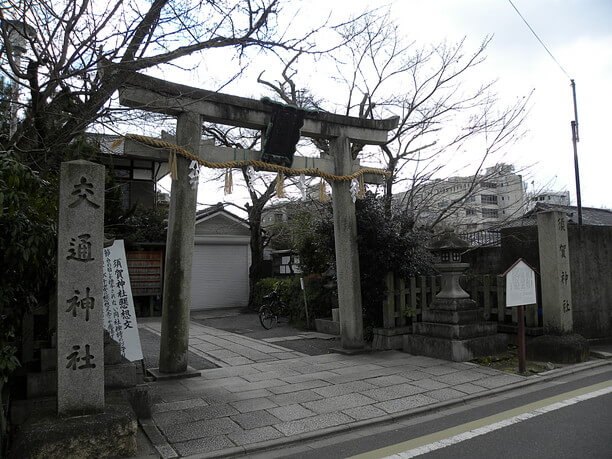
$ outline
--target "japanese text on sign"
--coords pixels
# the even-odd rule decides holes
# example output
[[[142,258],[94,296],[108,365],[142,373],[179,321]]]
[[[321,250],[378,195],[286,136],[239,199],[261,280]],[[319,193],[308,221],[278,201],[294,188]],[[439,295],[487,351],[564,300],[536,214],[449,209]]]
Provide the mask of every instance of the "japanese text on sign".
[[[104,327],[115,341],[119,343],[122,355],[129,360],[133,361],[142,359],[142,352],[136,320],[123,241],[119,240],[114,242],[112,246],[104,249],[103,290],[104,318]]]

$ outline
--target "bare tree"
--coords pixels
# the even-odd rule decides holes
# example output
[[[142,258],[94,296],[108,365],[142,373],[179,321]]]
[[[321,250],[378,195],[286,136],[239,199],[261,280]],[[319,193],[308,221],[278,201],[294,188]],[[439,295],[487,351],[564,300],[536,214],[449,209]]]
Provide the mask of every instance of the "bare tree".
[[[23,0],[6,0],[0,8],[0,32],[4,41],[0,56],[3,72],[26,93],[27,102],[23,102],[23,115],[17,128],[4,147],[15,151],[28,163],[41,170],[58,163],[63,148],[96,120],[106,120],[112,113],[110,102],[115,92],[133,73],[164,65],[177,65],[177,59],[193,55],[203,59],[202,51],[223,48],[235,51],[239,57],[245,57],[248,48],[269,49],[313,49],[312,32],[296,38],[285,30],[278,30],[277,19],[286,0],[188,0],[177,2],[166,0],[143,2],[132,0],[113,0],[106,2],[95,2],[88,0],[57,0],[53,1]],[[20,64],[14,43],[15,32],[26,43],[25,60]]]
[[[390,212],[393,201],[418,218],[428,200],[414,199],[418,195],[423,198],[422,189],[427,188],[432,180],[456,174],[448,173],[453,157],[464,155],[466,150],[476,148],[469,157],[469,172],[462,170],[462,175],[471,177],[472,181],[462,188],[462,192],[442,206],[436,206],[436,215],[426,221],[429,226],[441,225],[454,215],[479,188],[479,182],[484,180],[484,165],[496,160],[522,135],[529,97],[522,97],[509,106],[503,106],[495,95],[493,82],[477,84],[476,68],[483,62],[490,37],[486,38],[471,52],[463,39],[459,43],[422,46],[406,41],[387,14],[379,15],[370,13],[338,30],[343,37],[350,37],[334,56],[335,78],[343,91],[342,102],[334,107],[345,115],[367,118],[401,117],[397,129],[391,132],[389,140],[376,151],[366,150],[359,144],[352,144],[353,157],[370,155],[381,161],[390,173],[384,184],[386,210]],[[299,57],[297,53],[286,65],[278,81],[258,79],[287,103],[297,95],[309,101],[311,107],[318,109],[333,106],[331,101],[314,101],[309,93],[299,89],[297,63]],[[326,152],[326,143],[317,142],[319,150]],[[405,192],[398,196],[398,189]]]
[[[497,154],[502,152],[523,134],[522,127],[529,98],[521,98],[509,106],[502,106],[495,95],[493,81],[475,85],[475,69],[485,60],[485,51],[492,38],[486,37],[475,50],[469,51],[464,39],[457,43],[419,47],[412,43],[406,43],[397,27],[388,16],[366,15],[361,23],[348,25],[343,33],[352,34],[353,27],[361,27],[363,32],[346,44],[351,61],[338,63],[338,74],[349,91],[344,113],[368,118],[388,111],[400,117],[398,128],[394,131],[385,145],[381,146],[386,168],[391,174],[385,184],[385,195],[390,209],[394,187],[408,182],[408,188],[414,192],[420,185],[441,174],[451,155],[463,154],[463,150],[474,146],[474,139],[482,139],[481,154],[473,168],[474,182],[465,187],[465,193],[439,210],[439,215],[431,222],[433,226],[442,221],[467,199],[475,190],[484,164]],[[415,210],[415,200],[408,199],[403,203],[408,210]],[[339,71],[347,66],[353,71]]]

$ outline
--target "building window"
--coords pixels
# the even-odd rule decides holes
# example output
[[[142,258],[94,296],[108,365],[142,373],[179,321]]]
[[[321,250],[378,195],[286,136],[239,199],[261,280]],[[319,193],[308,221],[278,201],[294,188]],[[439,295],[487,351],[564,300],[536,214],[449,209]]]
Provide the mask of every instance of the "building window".
[[[481,203],[486,204],[496,204],[498,203],[498,199],[496,195],[481,195]]]
[[[498,218],[498,210],[496,209],[482,209],[482,217],[485,218]]]
[[[476,200],[475,196],[470,196],[464,201],[469,202],[475,202]]]
[[[474,209],[466,209],[466,216],[471,216],[476,215],[476,210]]]
[[[493,182],[491,182],[484,181],[480,183],[483,188],[497,188],[497,184]]]

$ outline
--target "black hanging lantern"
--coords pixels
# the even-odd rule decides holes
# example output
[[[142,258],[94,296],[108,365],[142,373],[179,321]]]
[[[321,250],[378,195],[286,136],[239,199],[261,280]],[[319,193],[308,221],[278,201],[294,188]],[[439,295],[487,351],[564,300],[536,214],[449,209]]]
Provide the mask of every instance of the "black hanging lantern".
[[[304,121],[305,110],[296,107],[275,102],[267,98],[263,98],[262,102],[267,105],[271,106],[272,110],[270,120],[263,136],[262,145],[262,154],[261,161],[268,163],[275,164],[287,167],[291,167],[297,143],[300,137],[300,130],[303,125]]]

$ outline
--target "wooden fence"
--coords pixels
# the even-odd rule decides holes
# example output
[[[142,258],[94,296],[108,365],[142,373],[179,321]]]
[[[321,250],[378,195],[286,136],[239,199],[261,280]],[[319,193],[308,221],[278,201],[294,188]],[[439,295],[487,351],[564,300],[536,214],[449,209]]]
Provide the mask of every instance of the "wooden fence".
[[[406,326],[413,321],[421,321],[421,312],[432,303],[434,296],[441,290],[441,276],[424,276],[402,279],[389,272],[386,277],[387,295],[383,303],[383,328],[390,328]],[[517,321],[517,313],[516,308],[505,308],[505,277],[492,275],[465,276],[461,282],[462,287],[478,305],[482,307],[485,320],[491,321],[497,321],[501,324],[516,325]],[[528,306],[525,312],[527,327],[534,328],[539,326],[537,306]]]

